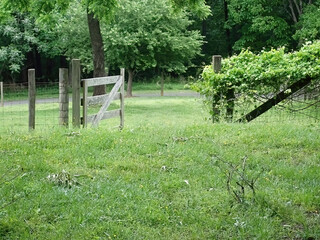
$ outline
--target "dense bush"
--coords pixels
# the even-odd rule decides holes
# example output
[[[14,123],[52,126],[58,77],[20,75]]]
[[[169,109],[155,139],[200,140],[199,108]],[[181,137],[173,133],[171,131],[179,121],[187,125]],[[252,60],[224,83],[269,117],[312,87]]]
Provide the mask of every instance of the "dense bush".
[[[320,40],[313,43],[309,43],[302,47],[299,51],[286,53],[284,48],[274,49],[270,51],[262,51],[258,54],[255,54],[249,50],[244,50],[238,55],[233,56],[222,61],[222,67],[220,73],[215,73],[211,66],[205,67],[200,80],[192,84],[191,88],[205,96],[208,103],[218,106],[222,106],[228,101],[227,94],[230,90],[234,92],[235,96],[244,95],[249,97],[256,95],[274,94],[298,80],[307,77],[313,78],[313,83],[317,83],[320,75]]]

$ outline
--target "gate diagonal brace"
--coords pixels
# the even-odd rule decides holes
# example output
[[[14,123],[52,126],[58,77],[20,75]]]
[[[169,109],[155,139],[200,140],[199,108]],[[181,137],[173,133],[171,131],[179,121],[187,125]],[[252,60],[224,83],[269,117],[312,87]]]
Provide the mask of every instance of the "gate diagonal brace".
[[[99,111],[94,118],[92,122],[92,126],[97,127],[102,118],[104,113],[110,105],[112,100],[113,100],[116,94],[120,88],[122,83],[121,78],[120,79],[114,86],[110,93],[108,98],[104,104],[102,106]]]

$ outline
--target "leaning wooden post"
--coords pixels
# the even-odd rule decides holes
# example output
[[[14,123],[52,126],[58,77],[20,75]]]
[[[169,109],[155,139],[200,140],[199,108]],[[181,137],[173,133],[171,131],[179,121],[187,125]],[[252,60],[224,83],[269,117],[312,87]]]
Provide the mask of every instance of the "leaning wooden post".
[[[217,108],[217,103],[218,103],[221,97],[219,93],[218,95],[213,96],[212,103],[212,121],[214,122],[218,122],[219,120],[220,115],[220,111],[218,107]],[[215,73],[219,73],[221,70],[221,64],[222,56],[220,55],[214,55],[212,58],[212,66]]]
[[[120,128],[122,129],[124,126],[124,91],[125,75],[125,69],[123,68],[122,67],[120,73],[122,80],[122,84],[120,90]]]
[[[73,127],[80,127],[81,122],[80,119],[80,60],[76,59],[73,59],[72,62],[72,121]]]
[[[64,68],[60,68],[59,71],[59,125],[65,126],[67,127],[68,126],[69,114],[69,105],[68,86],[68,77],[69,79],[68,73],[68,69]]]
[[[3,88],[3,82],[0,82],[0,95],[1,97],[0,102],[0,106],[3,107],[4,107],[4,103]]]
[[[29,69],[28,72],[28,94],[29,112],[29,130],[31,130],[35,129],[35,105],[36,95],[35,76],[35,69]]]

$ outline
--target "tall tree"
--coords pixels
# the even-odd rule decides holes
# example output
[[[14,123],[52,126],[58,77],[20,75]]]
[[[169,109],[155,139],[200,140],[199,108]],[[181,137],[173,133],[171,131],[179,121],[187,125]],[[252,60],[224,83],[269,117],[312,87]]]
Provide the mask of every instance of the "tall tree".
[[[180,73],[185,72],[188,67],[192,65],[191,60],[199,53],[203,42],[199,31],[191,31],[187,30],[191,23],[184,11],[174,13],[171,4],[166,0],[142,0],[133,2],[130,0],[123,0],[116,14],[114,21],[107,25],[104,35],[108,62],[114,67],[122,66],[128,69],[128,75],[127,96],[132,96],[132,83],[135,72],[151,68],[157,68],[162,71]]]
[[[117,4],[117,0],[110,0],[106,1],[100,0],[82,0],[81,3],[85,6],[87,10],[88,20],[88,24],[93,55],[94,77],[105,76],[105,73],[103,43],[101,35],[100,22],[102,20],[109,20]],[[1,12],[7,11],[8,12],[14,12],[18,10],[23,11],[30,11],[37,17],[39,21],[50,21],[57,20],[52,17],[58,12],[65,11],[67,10],[71,2],[77,0],[54,0],[50,1],[46,0],[18,0],[14,1],[8,0],[2,0],[0,4]],[[94,94],[102,94],[106,92],[104,86],[99,86],[94,89]]]
[[[36,27],[32,18],[26,14],[22,14],[16,13],[10,18],[6,18],[4,24],[0,25],[0,81],[6,81],[10,79],[10,81],[15,81],[20,72],[23,68],[24,63],[28,58],[32,60],[36,58],[35,51],[37,46],[39,42],[38,35],[39,31]]]
[[[37,16],[38,20],[52,21],[51,16],[58,12],[64,11],[69,7],[71,2],[76,1],[80,1],[85,6],[87,10],[88,24],[93,55],[94,77],[103,76],[105,75],[104,54],[104,44],[102,40],[100,22],[104,20],[109,21],[117,5],[118,0],[14,0],[16,1],[8,0],[1,0],[0,5],[0,18],[2,18],[4,13],[20,11],[30,11]],[[207,15],[209,11],[205,5],[203,0],[190,0],[186,1],[176,0],[172,0],[178,8],[189,6],[200,14]],[[95,89],[95,94],[101,94],[105,92],[104,87],[99,87]]]
[[[310,4],[306,6],[303,10],[303,14],[300,16],[299,21],[296,25],[297,29],[296,34],[295,32],[294,39],[298,40],[300,44],[300,45],[306,41],[312,41],[320,38],[320,1],[318,0],[319,1],[314,1],[313,4]]]
[[[312,0],[287,0],[287,2],[285,5],[289,10],[288,12],[290,13],[291,17],[294,22],[294,23],[298,23],[299,20],[301,15],[303,14],[304,10],[308,5],[312,5],[314,1]]]
[[[290,45],[290,38],[293,34],[292,29],[288,22],[290,20],[283,5],[283,0],[273,0],[269,1],[259,0],[230,0],[228,7],[229,9],[229,20],[227,24],[234,29],[238,30],[240,38],[235,43],[233,47],[235,51],[240,51],[241,49],[250,47],[253,50],[260,50],[263,48],[269,48],[287,45]]]
[[[264,48],[276,48],[284,45],[290,49],[295,48],[300,41],[296,42],[293,37],[298,27],[298,31],[304,29],[304,24],[313,25],[312,29],[316,28],[317,24],[312,24],[306,19],[311,19],[312,15],[305,16],[308,13],[317,8],[319,0],[272,0],[268,1],[262,0],[228,0],[229,18],[227,25],[233,29],[239,31],[239,37],[233,47],[234,50],[239,51],[244,48],[250,47],[253,51],[258,51]],[[316,10],[312,13],[317,15]]]
[[[93,12],[88,12],[87,16],[90,36],[92,48],[93,58],[93,62],[94,70],[93,77],[102,77],[106,76],[105,65],[104,43],[103,43],[101,31],[100,24],[99,20],[95,17]],[[94,88],[94,92],[93,95],[100,95],[105,94],[105,86],[101,85]]]
[[[234,43],[232,33],[232,29],[226,26],[226,22],[228,21],[229,17],[228,5],[226,0],[208,0],[207,3],[211,9],[211,15],[201,21],[200,24],[198,19],[195,20],[196,24],[198,21],[198,25],[195,25],[196,28],[202,28],[202,34],[205,38],[205,42],[203,47],[204,61],[208,62],[212,60],[212,55],[221,55],[225,57],[232,55],[232,47]]]

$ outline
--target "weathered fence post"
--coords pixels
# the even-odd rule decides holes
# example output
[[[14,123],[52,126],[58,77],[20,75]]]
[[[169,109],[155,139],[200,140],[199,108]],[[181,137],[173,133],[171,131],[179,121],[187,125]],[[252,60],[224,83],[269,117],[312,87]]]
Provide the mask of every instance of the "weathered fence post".
[[[82,124],[85,129],[87,127],[88,119],[87,120],[88,112],[88,85],[87,81],[83,81],[81,82],[83,90],[83,94],[82,103],[81,102],[83,109],[83,113]]]
[[[35,76],[35,69],[29,69],[28,72],[28,93],[29,111],[29,130],[35,129],[35,105],[36,95]]]
[[[68,77],[69,79],[68,73],[68,69],[64,68],[59,68],[59,125],[65,126],[67,127],[68,126],[69,114],[69,105],[68,86]]]
[[[212,112],[213,110],[212,117],[212,121],[214,122],[218,122],[219,120],[220,115],[220,111],[218,107],[217,108],[217,103],[218,103],[221,97],[219,93],[218,95],[213,96],[212,103]],[[222,56],[220,55],[214,55],[212,58],[212,66],[215,73],[219,73],[221,70],[221,64]]]
[[[80,117],[80,71],[80,60],[76,59],[73,59],[72,62],[72,119],[73,127],[80,127],[81,122]]]
[[[68,82],[69,87],[72,88],[72,62],[73,61],[69,62],[69,67],[68,65],[69,70],[68,77],[69,77]]]
[[[3,88],[3,82],[0,82],[0,95],[1,97],[0,102],[0,106],[3,107],[4,107],[4,103]]]
[[[220,55],[213,55],[212,60],[212,66],[215,73],[219,73],[221,70],[221,66],[222,56]]]
[[[122,80],[122,84],[120,90],[120,128],[122,129],[124,126],[124,90],[125,74],[125,69],[123,68],[122,67],[120,73]]]

